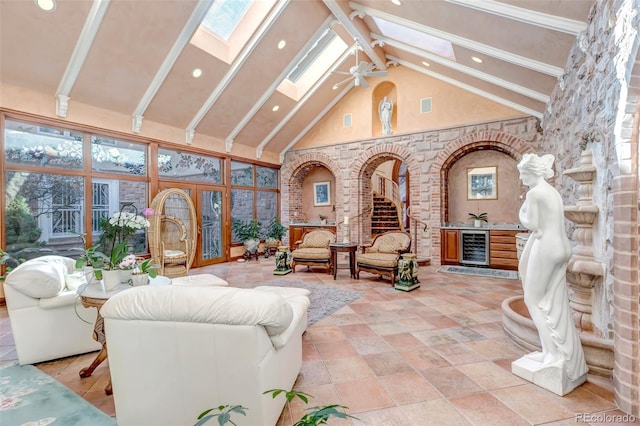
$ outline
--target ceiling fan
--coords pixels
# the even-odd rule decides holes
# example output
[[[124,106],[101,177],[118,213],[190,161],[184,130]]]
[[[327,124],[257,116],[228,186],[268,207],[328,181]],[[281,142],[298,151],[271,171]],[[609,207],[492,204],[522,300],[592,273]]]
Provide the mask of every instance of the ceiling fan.
[[[369,87],[369,84],[364,77],[380,77],[389,75],[387,71],[374,71],[375,64],[363,61],[359,63],[358,54],[360,47],[358,42],[356,39],[356,47],[355,52],[356,60],[356,64],[350,68],[349,72],[339,71],[333,71],[333,73],[340,74],[349,75],[350,77],[334,85],[334,87],[337,87],[354,79],[354,85],[357,86]]]

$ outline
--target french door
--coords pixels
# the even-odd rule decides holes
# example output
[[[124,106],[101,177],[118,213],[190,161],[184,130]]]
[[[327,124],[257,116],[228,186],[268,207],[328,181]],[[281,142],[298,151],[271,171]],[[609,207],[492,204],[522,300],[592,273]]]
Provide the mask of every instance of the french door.
[[[198,242],[193,267],[199,267],[227,261],[227,234],[225,225],[227,222],[225,209],[226,189],[221,186],[202,184],[193,184],[161,181],[159,185],[159,191],[168,188],[180,188],[189,194],[196,208],[198,232]]]

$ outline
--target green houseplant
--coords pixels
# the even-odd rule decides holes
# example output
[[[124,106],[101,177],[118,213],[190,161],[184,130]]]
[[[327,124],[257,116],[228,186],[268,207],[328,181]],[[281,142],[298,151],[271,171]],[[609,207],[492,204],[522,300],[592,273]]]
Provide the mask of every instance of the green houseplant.
[[[307,408],[308,412],[292,425],[295,426],[315,426],[327,423],[328,419],[332,417],[343,419],[351,418],[358,419],[348,414],[344,410],[349,407],[336,404],[330,405]],[[235,413],[247,416],[246,415],[247,408],[240,405],[221,405],[214,408],[208,409],[200,414],[197,418],[198,420],[194,426],[200,426],[215,418],[220,426],[224,426],[228,423],[236,425],[231,419],[231,414]],[[273,389],[263,392],[263,394],[271,394],[273,399],[282,394],[285,396],[287,409],[290,413],[290,403],[294,398],[298,398],[306,404],[312,396],[303,392],[293,389],[289,391],[281,389]],[[281,423],[284,424],[284,416]]]
[[[281,224],[280,220],[275,216],[270,222],[266,230],[267,244],[272,243],[275,245],[275,242],[270,242],[269,239],[277,241],[277,245],[281,244],[283,238],[287,230],[285,226]]]
[[[148,274],[150,278],[155,278],[158,274],[157,269],[159,269],[160,265],[151,263],[154,259],[150,258],[136,264],[132,274]]]
[[[474,221],[474,225],[475,227],[479,227],[481,226],[481,222],[488,222],[487,215],[486,211],[481,213],[468,213],[470,218]]]
[[[244,244],[245,248],[248,253],[253,253],[257,252],[261,235],[261,223],[255,218],[247,222],[235,218],[232,223],[232,229],[236,238]]]

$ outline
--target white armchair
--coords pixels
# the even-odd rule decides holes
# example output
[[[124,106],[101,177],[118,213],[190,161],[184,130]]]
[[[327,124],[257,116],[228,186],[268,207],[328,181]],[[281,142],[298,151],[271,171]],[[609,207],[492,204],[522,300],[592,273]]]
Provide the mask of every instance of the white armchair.
[[[170,286],[162,287],[142,286],[120,293],[109,299],[100,310],[104,319],[117,420],[119,426],[162,425],[172,426],[193,425],[198,415],[206,409],[226,404],[247,406],[247,416],[233,417],[238,425],[275,425],[281,413],[286,399],[262,394],[267,390],[275,388],[292,389],[302,364],[302,335],[307,326],[308,290],[274,287],[248,289],[214,286]]]
[[[92,338],[95,319],[97,314],[95,310],[82,307],[76,293],[76,288],[85,278],[73,274],[75,263],[74,259],[60,256],[43,256],[23,263],[10,272],[4,282],[5,298],[19,362],[21,364],[30,364],[99,350],[102,346]]]

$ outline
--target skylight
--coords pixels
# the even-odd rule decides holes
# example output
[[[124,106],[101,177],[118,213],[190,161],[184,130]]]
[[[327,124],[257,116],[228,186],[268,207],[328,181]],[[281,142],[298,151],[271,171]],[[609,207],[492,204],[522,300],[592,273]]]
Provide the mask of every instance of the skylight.
[[[324,32],[311,48],[298,63],[287,77],[291,82],[296,83],[304,73],[333,40],[337,36],[335,32],[328,28]]]
[[[204,19],[201,25],[208,31],[226,41],[227,41],[248,9],[251,4],[251,0],[215,0]]]
[[[408,45],[413,46],[422,50],[436,54],[454,61],[456,60],[451,42],[430,35],[404,26],[393,23],[377,17],[372,17],[383,36],[402,42]]]
[[[303,97],[306,93],[329,69],[348,48],[348,46],[332,29],[327,29],[318,39],[300,61],[296,65],[287,77],[278,88],[280,92],[297,101]]]

